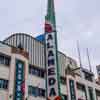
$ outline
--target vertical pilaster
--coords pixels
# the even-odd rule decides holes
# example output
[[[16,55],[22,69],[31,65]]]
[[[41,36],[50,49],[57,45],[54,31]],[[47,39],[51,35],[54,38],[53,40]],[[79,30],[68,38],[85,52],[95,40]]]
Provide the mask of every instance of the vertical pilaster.
[[[14,88],[15,74],[15,55],[12,55],[11,60],[11,62],[9,72],[9,87],[8,92],[9,90],[8,97],[9,99],[7,100],[13,100],[14,96]]]

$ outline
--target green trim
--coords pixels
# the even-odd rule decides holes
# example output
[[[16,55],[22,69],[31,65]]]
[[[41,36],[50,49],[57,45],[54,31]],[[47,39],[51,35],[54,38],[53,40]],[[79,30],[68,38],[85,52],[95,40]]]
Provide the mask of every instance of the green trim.
[[[70,79],[69,78],[69,82],[70,92],[70,96],[71,100],[76,100],[76,96],[75,87],[74,80]]]
[[[47,15],[46,18],[47,21],[50,21],[53,26],[54,29],[56,29],[56,24],[55,15],[54,4],[54,0],[48,0]]]
[[[60,70],[59,65],[58,61],[59,63],[58,58],[58,52],[57,51],[58,51],[57,38],[57,33],[55,31],[55,39],[56,49],[56,59],[57,67],[56,65],[57,69],[57,74],[58,84],[58,88],[59,96],[61,96],[61,92],[60,85],[61,81],[60,83]]]
[[[45,77],[46,75],[45,79],[46,77],[45,81],[46,93],[46,100],[47,100],[47,96],[48,98],[47,93],[48,95],[47,86],[47,70],[46,66],[47,68],[46,61],[46,40],[45,38],[44,45],[44,56],[45,62],[44,60],[45,66],[45,74],[46,72]]]

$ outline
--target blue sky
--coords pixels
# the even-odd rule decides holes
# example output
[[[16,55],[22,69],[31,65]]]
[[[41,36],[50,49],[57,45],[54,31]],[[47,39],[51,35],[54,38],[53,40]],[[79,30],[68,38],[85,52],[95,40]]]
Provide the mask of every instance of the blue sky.
[[[78,57],[76,45],[76,41],[79,40],[80,44],[80,48],[82,60],[82,63],[85,68],[88,68],[88,64],[86,54],[86,49],[88,46],[89,50],[90,57],[92,68],[92,70],[95,70],[95,66],[99,64],[100,64],[100,47],[100,27],[100,0],[55,0],[56,15],[57,21],[58,40],[58,44],[59,50],[65,53],[65,54],[74,58],[77,60]],[[0,40],[2,40],[13,33],[19,32],[23,32],[29,34],[33,36],[36,36],[44,32],[43,27],[44,29],[44,17],[46,13],[47,1],[48,0],[0,0]]]

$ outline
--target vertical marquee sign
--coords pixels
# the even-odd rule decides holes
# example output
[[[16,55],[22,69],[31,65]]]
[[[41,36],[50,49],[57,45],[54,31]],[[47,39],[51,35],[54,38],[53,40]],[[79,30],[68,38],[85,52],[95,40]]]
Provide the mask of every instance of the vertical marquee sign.
[[[58,53],[57,44],[57,39],[56,24],[55,16],[54,5],[54,0],[48,0],[48,5],[47,14],[45,18],[45,43],[46,59],[46,67],[47,77],[46,81],[47,87],[47,96],[48,100],[61,100],[60,95],[60,88],[59,77],[59,73],[58,60],[58,56],[57,51]]]
[[[15,76],[16,74],[15,79],[15,93],[14,100],[24,100],[24,96],[22,86],[23,88],[24,75],[24,62],[23,62],[20,60],[16,60],[16,72]]]
[[[56,53],[56,44],[55,40],[56,42],[55,37],[55,32],[52,31],[52,27],[48,25],[51,25],[46,23],[46,31],[47,33],[45,35],[46,49],[46,60],[47,74],[47,95],[49,99],[50,100],[56,100],[55,97],[56,99],[59,95],[58,85],[57,74],[57,60],[56,56],[57,58]]]

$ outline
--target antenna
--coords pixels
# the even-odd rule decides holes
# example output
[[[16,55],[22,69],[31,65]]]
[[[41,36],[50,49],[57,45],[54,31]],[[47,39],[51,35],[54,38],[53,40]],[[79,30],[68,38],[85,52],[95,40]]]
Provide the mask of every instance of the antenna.
[[[92,72],[92,69],[90,59],[88,48],[86,48],[87,55],[89,68],[90,68],[90,72]]]
[[[80,52],[79,41],[77,39],[77,48],[79,61],[80,66],[82,69],[82,65]]]

